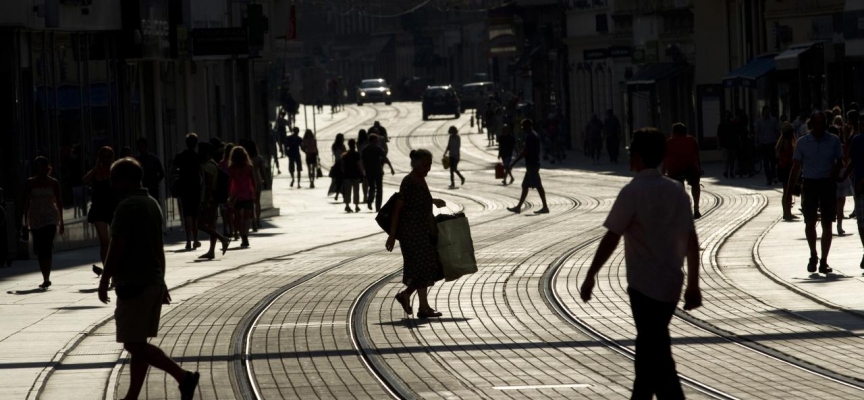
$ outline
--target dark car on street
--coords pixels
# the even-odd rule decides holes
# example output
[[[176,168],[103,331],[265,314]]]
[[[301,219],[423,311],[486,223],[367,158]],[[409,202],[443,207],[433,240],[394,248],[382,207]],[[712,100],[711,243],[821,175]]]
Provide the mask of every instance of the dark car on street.
[[[357,89],[357,105],[361,106],[365,103],[383,102],[387,105],[392,104],[392,92],[385,79],[368,79],[361,81],[361,82]]]
[[[458,119],[461,114],[461,104],[458,96],[453,87],[449,86],[431,86],[427,88],[423,95],[422,102],[422,110],[423,120],[428,120],[430,115],[453,115]]]

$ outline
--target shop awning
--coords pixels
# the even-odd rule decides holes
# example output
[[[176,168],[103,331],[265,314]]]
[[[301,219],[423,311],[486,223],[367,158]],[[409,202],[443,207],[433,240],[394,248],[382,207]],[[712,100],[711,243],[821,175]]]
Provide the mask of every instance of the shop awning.
[[[656,64],[650,64],[642,66],[637,73],[630,78],[627,82],[628,85],[637,85],[641,84],[646,85],[654,84],[658,81],[671,78],[688,72],[692,70],[693,66],[689,64],[681,63],[660,63]]]
[[[775,57],[776,67],[777,70],[791,70],[798,69],[800,64],[800,57],[815,46],[820,44],[817,42],[810,42],[790,46],[787,50]]]
[[[756,81],[776,69],[775,54],[759,56],[748,63],[730,72],[723,78],[724,87],[754,87]]]

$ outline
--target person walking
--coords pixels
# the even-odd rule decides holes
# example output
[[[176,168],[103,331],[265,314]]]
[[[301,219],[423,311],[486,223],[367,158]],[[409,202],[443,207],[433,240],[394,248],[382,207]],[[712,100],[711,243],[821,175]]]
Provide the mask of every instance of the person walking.
[[[805,232],[811,255],[806,269],[812,273],[817,271],[817,263],[819,273],[827,274],[833,271],[828,264],[828,256],[832,242],[832,230],[836,212],[837,180],[844,156],[839,138],[826,132],[827,117],[822,111],[814,111],[810,117],[811,133],[801,138],[797,143],[793,157],[793,164],[788,184],[793,185],[796,177],[803,173],[803,182],[801,204],[805,222]],[[816,247],[816,226],[821,211],[822,236],[821,241],[822,258],[820,262]],[[790,193],[786,193],[785,201],[791,202]]]
[[[279,162],[279,135],[276,130],[275,123],[270,130],[270,134],[268,142],[268,153],[271,155],[268,158],[272,157],[272,161],[275,166],[277,170],[277,175],[281,175],[281,170]]]
[[[379,135],[379,141],[383,140],[385,142],[389,141],[388,133],[385,127],[382,126],[379,121],[374,121],[373,126],[367,130],[367,134],[375,133]]]
[[[846,201],[846,197],[854,195],[852,179],[846,172],[848,168],[849,160],[849,151],[851,143],[848,133],[845,129],[838,129],[835,117],[835,124],[826,129],[827,133],[832,134],[840,138],[843,155],[842,166],[839,173],[841,177],[837,183],[837,199],[836,214],[837,234],[842,237],[846,233],[842,226],[845,215],[844,213]]]
[[[352,213],[350,205],[353,191],[353,200],[355,207],[354,212],[360,212],[359,204],[360,202],[360,186],[365,174],[364,174],[362,162],[360,155],[356,149],[356,140],[351,138],[348,142],[348,151],[343,154],[341,163],[343,184],[343,198],[345,205],[345,212]]]
[[[124,399],[137,399],[143,386],[150,366],[163,370],[176,380],[183,400],[193,400],[200,376],[198,372],[184,370],[158,347],[147,342],[148,338],[157,337],[162,304],[170,304],[171,298],[164,280],[166,268],[162,228],[163,216],[159,205],[142,186],[143,171],[141,165],[132,158],[125,158],[114,163],[110,170],[110,179],[114,190],[122,199],[119,203],[111,225],[111,237],[109,254],[98,288],[98,299],[106,305],[111,300],[108,294],[109,282],[112,278],[116,287],[117,304],[114,316],[116,327],[116,339],[130,355],[130,383]]]
[[[344,189],[343,184],[343,178],[342,157],[346,151],[344,140],[344,134],[340,133],[335,136],[334,142],[331,146],[331,152],[334,162],[334,163],[330,170],[331,184],[328,195],[335,193],[335,201],[338,201],[339,194],[343,192]]]
[[[407,315],[412,315],[411,297],[414,292],[418,293],[419,305],[417,317],[421,319],[439,317],[443,315],[430,306],[428,299],[428,289],[443,278],[443,271],[440,266],[436,245],[437,229],[432,210],[433,205],[439,208],[446,207],[446,201],[432,197],[425,179],[431,169],[433,155],[426,149],[417,149],[410,152],[411,167],[412,171],[402,180],[398,197],[394,205],[389,233],[385,246],[387,250],[392,253],[396,240],[399,240],[403,261],[403,283],[407,288],[396,294],[395,298]]]
[[[247,220],[254,212],[256,195],[256,180],[254,175],[252,162],[246,150],[241,146],[235,146],[232,151],[229,167],[230,184],[229,187],[229,198],[228,202],[233,206],[235,217],[235,229],[241,240],[241,248],[249,248],[248,234],[249,226]]]
[[[507,176],[510,176],[510,184],[512,184],[515,179],[512,174],[512,170],[506,168],[511,165],[512,159],[516,144],[516,140],[511,129],[507,129],[503,129],[499,140],[498,159],[500,159],[505,168],[505,175],[502,181],[503,185],[508,185]]]
[[[588,124],[586,132],[588,138],[589,152],[592,160],[595,164],[600,161],[603,139],[603,124],[596,114],[594,114]]]
[[[261,217],[261,195],[265,186],[267,185],[268,175],[264,159],[260,154],[257,144],[251,140],[243,140],[242,145],[248,154],[251,162],[253,174],[255,182],[255,188],[254,209],[250,217],[252,221],[251,225],[253,232],[257,232],[261,225],[260,219]],[[290,161],[290,152],[286,149],[289,153],[289,163]]]
[[[497,107],[489,101],[486,107],[485,114],[483,117],[484,123],[487,128],[487,146],[490,147],[494,144],[496,133],[498,129],[496,117]]]
[[[533,128],[533,121],[529,119],[525,119],[520,123],[525,136],[525,143],[524,148],[520,155],[507,166],[507,173],[512,176],[511,168],[523,158],[525,159],[526,172],[522,184],[522,191],[520,199],[516,206],[508,208],[509,211],[519,214],[522,206],[526,200],[529,189],[533,188],[537,189],[539,195],[542,203],[542,208],[534,213],[539,214],[545,214],[550,212],[547,203],[545,193],[539,173],[540,167],[540,148],[541,144],[539,135]]]
[[[603,124],[604,131],[606,139],[606,143],[607,151],[609,155],[611,164],[617,164],[620,151],[621,125],[620,121],[614,114],[613,110],[609,109],[606,113],[606,118]]]
[[[369,187],[369,191],[366,200],[368,209],[372,211],[372,204],[374,199],[376,212],[380,211],[383,199],[383,165],[388,165],[391,171],[391,175],[395,175],[395,170],[386,155],[383,149],[377,145],[380,138],[376,133],[368,137],[370,143],[361,153],[361,158]]]
[[[137,145],[139,153],[136,159],[141,165],[144,171],[143,186],[147,189],[150,196],[160,202],[160,184],[165,176],[164,168],[160,159],[149,151],[148,142],[146,138],[138,138]]]
[[[780,127],[778,119],[771,115],[771,107],[767,105],[763,107],[761,118],[754,124],[754,131],[757,137],[759,154],[762,160],[763,169],[766,177],[766,185],[771,185],[775,182],[776,174],[776,156],[775,149],[779,136]]]
[[[201,158],[201,170],[203,181],[202,202],[200,206],[200,214],[198,220],[198,226],[200,230],[208,234],[210,238],[210,243],[209,250],[198,258],[203,259],[207,259],[211,260],[215,258],[215,247],[218,240],[222,245],[222,254],[224,255],[227,250],[231,240],[218,233],[216,229],[217,211],[218,207],[214,195],[217,184],[219,172],[219,168],[213,159],[213,146],[209,143],[203,142],[198,144],[198,152]]]
[[[782,202],[783,218],[786,221],[792,221],[797,218],[791,212],[792,207],[791,198],[786,196],[795,186],[790,186],[793,180],[797,186],[797,179],[790,179],[791,170],[793,163],[794,148],[796,143],[794,127],[788,123],[784,123],[781,127],[781,135],[776,145],[776,151],[778,155],[778,164],[777,175],[783,185],[783,196],[784,201]],[[786,201],[787,197],[790,201]]]
[[[291,182],[290,186],[293,187],[295,180],[295,168],[297,173],[297,189],[301,188],[302,171],[303,171],[302,165],[301,148],[303,144],[303,140],[299,135],[300,129],[294,126],[291,136],[288,137],[285,142],[285,150],[288,156],[289,172],[291,175]]]
[[[669,324],[679,301],[684,280],[682,265],[686,256],[688,270],[684,309],[692,310],[701,306],[702,300],[699,285],[699,244],[692,216],[689,210],[689,198],[677,183],[662,176],[656,169],[662,164],[666,147],[664,135],[656,129],[646,128],[636,132],[630,147],[630,167],[637,175],[620,192],[604,224],[608,231],[601,241],[580,290],[581,299],[586,302],[591,300],[597,274],[612,255],[623,236],[625,240],[625,260],[629,299],[637,333],[635,344],[635,375],[631,399],[650,399],[655,395],[660,399],[684,399],[671,350]]]
[[[688,134],[688,131],[685,125],[681,123],[677,123],[672,126],[672,135],[666,142],[665,158],[662,170],[664,174],[671,178],[680,182],[683,187],[685,180],[690,186],[693,199],[693,217],[696,219],[702,218],[699,209],[701,193],[700,181],[702,173],[702,169],[699,151],[699,145],[696,139]]]
[[[34,176],[26,181],[22,202],[24,207],[23,214],[26,219],[24,225],[28,227],[33,239],[33,251],[37,257],[43,281],[38,288],[45,289],[51,286],[50,274],[52,269],[53,255],[53,245],[56,234],[64,235],[64,220],[63,216],[61,191],[59,182],[50,175],[52,171],[49,160],[45,157],[39,156],[33,160]],[[7,261],[4,253],[0,263],[4,265]],[[0,246],[6,247],[6,242],[0,242]]]
[[[461,138],[456,127],[452,125],[448,130],[449,136],[448,143],[445,151],[444,156],[450,155],[449,167],[451,182],[450,189],[456,189],[454,174],[459,176],[461,181],[460,185],[464,185],[465,181],[464,177],[458,169],[461,153]]]
[[[173,196],[179,198],[183,216],[186,236],[186,251],[202,246],[198,240],[198,232],[197,221],[201,199],[201,185],[200,160],[196,150],[199,140],[198,135],[194,133],[188,133],[185,139],[186,149],[175,157],[172,170],[178,177],[172,187]]]
[[[360,129],[358,133],[357,144],[357,152],[362,156],[364,150],[369,144],[368,138],[370,134],[364,129]],[[369,186],[368,182],[365,177],[361,183],[361,187],[363,196],[363,202],[366,203],[368,202],[368,198],[369,192],[368,193]],[[375,134],[377,133],[370,133]]]
[[[733,117],[731,111],[726,111],[723,119],[718,126],[717,133],[718,144],[723,153],[724,169],[723,176],[727,178],[735,179],[735,165],[738,149],[740,145],[733,123]]]
[[[864,210],[864,135],[858,134],[851,139],[851,145],[849,151],[849,156],[850,162],[843,177],[847,178],[851,175],[854,183],[853,188],[855,195],[855,200],[856,210]],[[858,215],[857,222],[857,227],[862,246],[864,246],[864,218]],[[864,270],[864,258],[863,256],[859,267]],[[860,123],[864,126],[864,119],[860,119]]]
[[[308,174],[308,178],[310,183],[310,188],[314,189],[315,185],[314,183],[317,177],[316,173],[319,167],[319,153],[316,139],[314,134],[311,130],[307,129],[302,140],[301,149],[305,155]],[[298,181],[298,189],[299,187],[299,179]]]
[[[225,202],[220,204],[220,210],[223,223],[223,235],[227,237],[234,237],[234,240],[239,240],[239,235],[235,228],[234,221],[235,221],[233,204],[232,204],[226,200]],[[228,175],[229,171],[230,161],[232,152],[235,146],[233,143],[226,143],[224,146],[222,157],[217,165],[220,170]],[[230,177],[229,179],[229,186],[230,184]]]
[[[83,184],[91,184],[91,206],[88,212],[87,221],[95,227],[100,245],[100,259],[104,265],[107,255],[110,238],[109,225],[113,218],[117,202],[115,194],[111,187],[110,176],[110,169],[115,157],[113,149],[108,146],[103,146],[98,152],[96,165],[82,179]],[[101,268],[94,266],[94,270],[102,270]]]

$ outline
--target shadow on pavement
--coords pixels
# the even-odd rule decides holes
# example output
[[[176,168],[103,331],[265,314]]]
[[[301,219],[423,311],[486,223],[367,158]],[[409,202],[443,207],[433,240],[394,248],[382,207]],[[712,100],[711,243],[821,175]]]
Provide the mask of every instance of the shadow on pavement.
[[[401,320],[382,322],[377,323],[374,325],[385,326],[398,326],[412,328],[436,322],[444,323],[453,322],[466,322],[472,320],[469,318],[462,318],[446,317],[425,319],[420,319],[411,317],[413,318],[405,318]]]

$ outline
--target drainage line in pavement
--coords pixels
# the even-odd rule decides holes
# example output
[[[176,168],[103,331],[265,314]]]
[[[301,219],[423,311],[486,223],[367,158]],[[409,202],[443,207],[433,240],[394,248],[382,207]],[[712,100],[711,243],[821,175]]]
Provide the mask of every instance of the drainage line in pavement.
[[[602,235],[593,238],[571,249],[566,253],[554,261],[543,275],[540,284],[540,289],[546,300],[553,309],[557,313],[569,323],[583,333],[603,344],[612,350],[632,360],[635,359],[635,352],[624,345],[596,330],[573,314],[564,304],[554,287],[563,264],[576,253],[597,242],[601,239]],[[687,385],[698,391],[717,399],[730,400],[737,400],[737,398],[731,395],[693,379],[679,374],[679,378]]]

